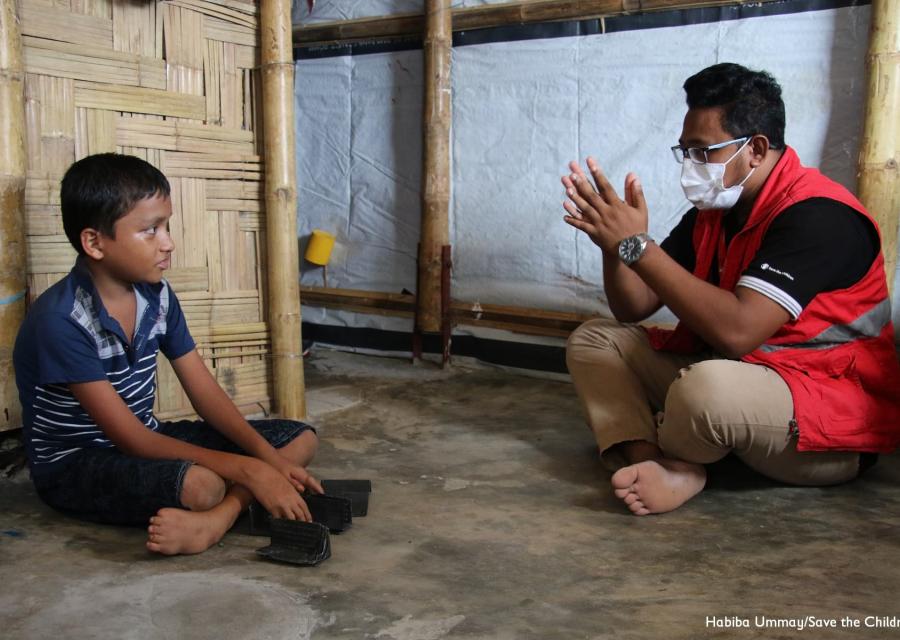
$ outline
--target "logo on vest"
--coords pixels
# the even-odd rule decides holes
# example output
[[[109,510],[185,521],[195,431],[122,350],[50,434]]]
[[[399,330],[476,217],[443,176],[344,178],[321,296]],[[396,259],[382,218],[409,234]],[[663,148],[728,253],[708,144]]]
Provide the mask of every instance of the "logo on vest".
[[[786,272],[780,270],[773,267],[767,263],[763,263],[760,268],[765,271],[770,271],[777,274],[787,278],[792,281],[794,281],[794,277],[790,274]]]

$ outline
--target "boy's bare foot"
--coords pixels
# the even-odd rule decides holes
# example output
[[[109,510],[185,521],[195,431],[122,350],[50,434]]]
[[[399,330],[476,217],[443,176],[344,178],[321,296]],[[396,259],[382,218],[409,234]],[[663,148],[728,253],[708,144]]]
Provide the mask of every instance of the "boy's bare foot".
[[[702,465],[664,458],[653,460],[647,460],[620,469],[612,476],[611,481],[615,495],[621,499],[635,515],[645,515],[670,511],[676,509],[701,491],[705,485],[706,475],[705,469]]]
[[[196,512],[174,508],[162,508],[151,518],[148,528],[148,540],[146,544],[148,550],[166,555],[187,554],[194,554],[202,552],[218,542],[234,522],[234,518],[227,510],[216,507],[208,511]]]

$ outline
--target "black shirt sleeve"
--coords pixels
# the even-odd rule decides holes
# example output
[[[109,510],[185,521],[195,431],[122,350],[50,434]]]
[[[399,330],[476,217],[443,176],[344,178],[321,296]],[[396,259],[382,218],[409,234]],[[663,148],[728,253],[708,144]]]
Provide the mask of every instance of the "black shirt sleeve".
[[[698,212],[697,208],[690,208],[683,216],[676,226],[662,242],[660,246],[667,254],[681,266],[690,272],[693,272],[696,259],[693,244],[693,232]]]
[[[807,304],[819,293],[847,288],[859,281],[869,270],[880,249],[877,233],[874,227],[863,215],[846,205],[827,198],[812,198],[788,207],[771,224],[754,259],[741,276],[738,285],[753,289],[772,299],[786,309],[795,320]]]

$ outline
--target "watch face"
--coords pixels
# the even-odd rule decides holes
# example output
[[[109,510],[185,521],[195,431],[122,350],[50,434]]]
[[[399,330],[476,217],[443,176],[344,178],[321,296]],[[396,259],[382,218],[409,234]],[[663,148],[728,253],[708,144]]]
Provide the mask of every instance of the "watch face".
[[[624,261],[629,262],[633,261],[635,259],[640,243],[639,239],[633,236],[623,240],[620,245],[620,256]]]
[[[623,239],[620,243],[619,248],[619,256],[626,265],[631,265],[641,257],[645,243],[644,239],[641,236],[637,235]]]

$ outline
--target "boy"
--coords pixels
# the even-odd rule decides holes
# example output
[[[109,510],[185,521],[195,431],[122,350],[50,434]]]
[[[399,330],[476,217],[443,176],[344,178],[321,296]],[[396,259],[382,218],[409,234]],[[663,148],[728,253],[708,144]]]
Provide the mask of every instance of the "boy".
[[[96,522],[148,525],[147,549],[161,554],[200,553],[219,541],[254,496],[275,517],[310,521],[310,514],[298,490],[322,491],[318,482],[304,470],[318,449],[315,431],[303,423],[281,420],[247,422],[207,369],[197,352],[175,294],[163,277],[174,248],[168,225],[172,212],[169,183],[157,168],[135,157],[108,153],[86,157],[69,167],[60,186],[64,231],[79,255],[70,274],[43,293],[32,305],[16,339],[14,365],[23,413],[26,448],[32,479],[42,500],[61,511]],[[160,423],[152,414],[156,385],[156,357],[160,349],[170,361],[193,406],[205,422]]]

